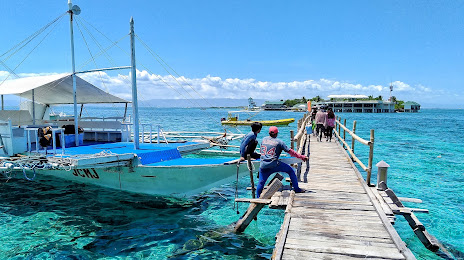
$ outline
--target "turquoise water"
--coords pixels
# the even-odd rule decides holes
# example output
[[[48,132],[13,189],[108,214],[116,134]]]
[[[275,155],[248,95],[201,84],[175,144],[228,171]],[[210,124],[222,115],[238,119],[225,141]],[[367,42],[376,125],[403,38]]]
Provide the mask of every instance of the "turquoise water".
[[[234,234],[230,224],[240,218],[233,202],[236,186],[235,182],[211,190],[188,201],[163,197],[144,196],[79,184],[70,183],[57,179],[39,177],[33,182],[15,179],[0,183],[0,258],[5,259],[267,259],[271,256],[275,237],[283,219],[283,211],[264,209],[243,235]],[[341,115],[351,126],[353,120],[357,120],[357,133],[364,138],[368,138],[370,129],[375,129],[374,164],[381,160],[390,164],[388,184],[399,196],[423,199],[423,204],[410,204],[406,206],[429,209],[431,214],[417,214],[429,232],[439,239],[456,259],[464,259],[464,194],[461,184],[464,180],[464,147],[464,110],[424,110],[416,114],[349,114]],[[218,120],[228,114],[226,109],[141,108],[141,122],[159,124],[166,130],[224,131]],[[418,259],[442,259],[423,247],[403,218],[399,216],[395,227]],[[85,110],[86,116],[115,116],[124,114],[122,109],[110,107],[103,110],[90,107]],[[255,119],[265,119],[293,117],[299,119],[303,113],[266,111],[257,115]],[[249,177],[243,177],[238,180],[238,197],[249,197]],[[280,137],[289,144],[289,130],[296,130],[296,122],[287,127],[280,127]],[[356,153],[367,163],[367,149],[357,144]],[[248,126],[227,131],[249,132]],[[243,203],[238,209],[241,215],[247,208]],[[68,114],[71,109],[63,108]]]
[[[427,231],[436,237],[456,259],[464,259],[464,190],[463,186],[464,180],[464,110],[439,110],[425,109],[418,113],[370,114],[338,114],[343,118],[347,118],[347,125],[352,128],[353,120],[357,121],[357,134],[368,140],[370,129],[375,129],[374,165],[382,159],[390,165],[388,172],[388,186],[393,189],[398,196],[423,199],[423,204],[409,203],[403,203],[407,206],[417,208],[424,208],[429,210],[430,214],[416,213],[417,217],[425,226]],[[426,250],[414,234],[403,217],[398,216],[395,228],[411,250],[418,259],[441,259],[440,257]],[[358,144],[354,146],[357,154],[361,155],[362,161],[367,163],[368,153],[368,148]],[[374,169],[372,183],[376,183],[376,169]]]

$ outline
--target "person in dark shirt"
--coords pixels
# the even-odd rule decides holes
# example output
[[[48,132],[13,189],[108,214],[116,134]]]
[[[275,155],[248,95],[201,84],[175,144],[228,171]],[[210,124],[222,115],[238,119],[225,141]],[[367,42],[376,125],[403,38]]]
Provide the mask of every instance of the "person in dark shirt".
[[[257,138],[258,133],[260,132],[262,128],[262,124],[258,122],[254,122],[251,126],[252,131],[250,132],[242,139],[240,147],[240,156],[241,156],[240,160],[242,161],[247,159],[247,155],[250,154],[251,158],[258,159],[260,158],[260,154],[256,153],[255,150],[257,146],[258,143]]]
[[[290,156],[298,158],[306,161],[308,157],[297,153],[293,149],[289,149],[283,141],[277,138],[278,132],[278,127],[272,126],[269,130],[269,136],[262,139],[260,152],[261,151],[260,163],[259,176],[259,181],[256,192],[257,198],[259,198],[266,182],[270,175],[277,172],[283,172],[287,173],[290,177],[295,193],[304,193],[306,190],[299,188],[298,184],[298,180],[294,171],[292,167],[285,163],[278,160],[282,151],[282,150],[288,153]]]

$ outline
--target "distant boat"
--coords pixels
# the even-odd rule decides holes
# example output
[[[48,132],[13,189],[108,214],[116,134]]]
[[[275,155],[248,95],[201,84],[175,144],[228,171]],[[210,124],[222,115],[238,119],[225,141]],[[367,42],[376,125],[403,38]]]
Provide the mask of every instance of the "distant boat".
[[[228,117],[226,118],[222,118],[221,120],[221,124],[226,125],[250,125],[254,123],[255,122],[260,122],[262,125],[267,126],[280,126],[287,125],[295,121],[295,119],[293,118],[280,119],[272,120],[252,120],[253,116],[250,117],[245,120],[239,120],[239,114],[242,113],[256,113],[259,111],[229,111],[228,113]]]
[[[257,106],[254,100],[250,97],[248,100],[248,110],[260,110],[260,107]]]

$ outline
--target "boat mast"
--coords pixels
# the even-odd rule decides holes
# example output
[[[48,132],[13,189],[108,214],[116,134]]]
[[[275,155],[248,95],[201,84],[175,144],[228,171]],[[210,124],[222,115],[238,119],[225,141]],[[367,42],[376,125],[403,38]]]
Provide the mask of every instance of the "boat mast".
[[[71,45],[72,67],[73,94],[74,108],[74,119],[75,141],[75,146],[79,146],[78,124],[77,102],[77,94],[76,96],[77,89],[76,82],[75,67],[74,46],[73,25],[73,15],[75,11],[77,16],[80,12],[80,8],[76,6],[74,7],[73,8],[72,1],[73,0],[68,0],[68,8],[69,8],[68,12],[70,15],[70,23]]]
[[[132,91],[132,101],[133,117],[134,139],[134,149],[139,149],[139,124],[138,107],[137,96],[136,75],[136,71],[135,52],[134,25],[134,21],[132,17],[131,16],[130,25],[130,29],[131,51],[131,69]]]

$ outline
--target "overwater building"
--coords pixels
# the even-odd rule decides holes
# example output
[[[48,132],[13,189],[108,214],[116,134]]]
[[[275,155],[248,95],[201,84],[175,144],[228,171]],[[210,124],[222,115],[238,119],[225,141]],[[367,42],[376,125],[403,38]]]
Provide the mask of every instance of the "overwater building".
[[[279,100],[281,101],[265,101],[265,103],[263,105],[263,109],[266,110],[286,110],[287,108],[285,104],[284,106],[284,100]]]
[[[395,112],[395,103],[390,101],[378,100],[365,100],[369,98],[364,95],[329,95],[330,101],[314,102],[314,105],[319,106],[325,104],[329,107],[333,109],[334,112],[351,113],[391,113]]]
[[[420,104],[416,103],[418,102],[410,101],[408,101],[403,104],[404,106],[404,112],[418,112],[420,109]]]

